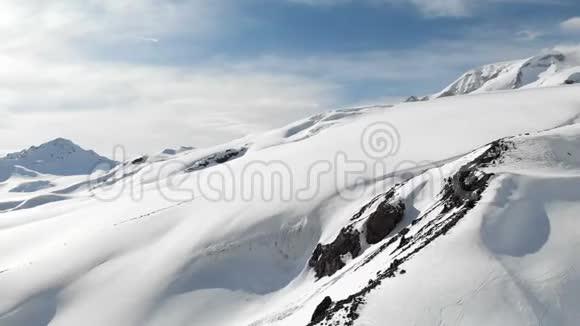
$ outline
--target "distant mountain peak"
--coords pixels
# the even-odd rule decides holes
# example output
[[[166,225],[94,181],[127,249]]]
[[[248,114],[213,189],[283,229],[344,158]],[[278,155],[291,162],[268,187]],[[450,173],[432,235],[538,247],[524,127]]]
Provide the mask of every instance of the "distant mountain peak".
[[[27,149],[5,155],[0,161],[0,181],[5,180],[10,177],[17,167],[22,167],[42,174],[65,175],[76,175],[89,174],[94,170],[102,170],[116,166],[119,163],[99,155],[93,151],[84,149],[70,140],[59,137],[37,146],[32,146]]]
[[[437,93],[424,97],[411,96],[406,102],[410,102],[451,96],[480,93],[492,91],[553,86],[572,84],[580,82],[580,47],[561,50],[553,49],[525,59],[487,64],[467,71],[444,89]]]
[[[22,151],[7,154],[3,159],[14,160],[18,160],[26,157],[32,154],[37,152],[41,152],[51,154],[61,154],[69,152],[75,152],[78,150],[82,151],[82,148],[66,138],[57,138],[37,146],[32,146],[27,149],[21,150]]]
[[[75,146],[80,147],[73,142],[71,140],[60,137],[59,137],[52,140],[41,145],[52,145],[56,146],[63,145]]]

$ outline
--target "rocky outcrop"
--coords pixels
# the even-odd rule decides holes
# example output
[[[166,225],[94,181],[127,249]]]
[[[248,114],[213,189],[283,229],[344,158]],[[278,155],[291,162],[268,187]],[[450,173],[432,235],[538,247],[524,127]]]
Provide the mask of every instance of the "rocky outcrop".
[[[319,323],[324,320],[324,319],[329,308],[331,307],[332,303],[332,299],[328,296],[326,296],[319,304],[316,308],[312,316],[311,320],[311,324],[315,324]]]
[[[318,244],[313,252],[309,262],[309,266],[314,269],[317,278],[320,278],[332,275],[345,266],[344,258],[348,255],[352,258],[358,257],[362,253],[361,244],[363,234],[367,244],[374,244],[378,243],[387,237],[403,219],[405,208],[404,203],[392,200],[395,194],[396,187],[386,193],[376,196],[360,209],[350,220],[350,224],[342,229],[339,234],[333,242],[328,244]],[[366,217],[366,211],[370,209],[379,200],[383,201],[377,205],[375,210]]]
[[[404,203],[400,202],[393,204],[386,202],[384,202],[379,204],[375,212],[371,213],[365,225],[365,234],[366,242],[370,244],[375,244],[381,241],[390,234],[401,221],[403,219],[405,207]]]
[[[142,164],[146,162],[148,158],[147,156],[143,156],[139,157],[131,161],[131,164],[138,165],[138,164]]]
[[[235,149],[227,149],[221,152],[215,153],[199,159],[193,162],[184,172],[193,172],[201,170],[206,168],[212,166],[224,163],[235,159],[241,157],[246,153],[247,149],[246,147]]]
[[[456,173],[446,179],[445,184],[440,194],[439,202],[434,207],[442,207],[440,212],[430,210],[415,219],[420,222],[430,214],[436,214],[435,218],[424,224],[413,223],[383,244],[363,261],[363,265],[369,262],[380,253],[388,249],[393,258],[388,266],[383,270],[378,271],[375,277],[371,278],[366,286],[345,298],[333,302],[324,312],[324,318],[317,322],[312,321],[308,326],[319,325],[339,325],[352,326],[359,317],[360,306],[365,304],[367,295],[381,284],[385,279],[396,277],[407,273],[407,269],[401,267],[432,243],[452,230],[482,198],[483,192],[487,189],[490,179],[493,175],[485,172],[483,168],[497,164],[502,160],[503,153],[514,147],[513,143],[503,139],[489,144],[487,149],[477,157],[461,167]]]
[[[580,83],[580,72],[574,72],[568,76],[564,82],[564,84],[569,85],[576,84]]]
[[[502,139],[494,142],[490,144],[488,149],[482,154],[471,162],[461,167],[457,173],[447,180],[442,192],[443,212],[447,212],[455,208],[463,206],[467,208],[473,207],[480,198],[481,194],[492,175],[481,171],[481,168],[494,164],[501,158],[502,154],[510,148],[510,143]]]
[[[350,227],[347,227],[342,229],[336,239],[332,243],[324,245],[319,243],[315,249],[308,264],[314,269],[317,278],[321,278],[326,276],[330,276],[345,266],[345,262],[343,261],[343,257],[349,254],[353,257],[357,257],[361,253],[360,236],[360,232]]]
[[[403,101],[408,103],[411,102],[416,102],[425,101],[429,100],[429,97],[427,96],[418,97],[416,96],[409,96],[408,98]]]

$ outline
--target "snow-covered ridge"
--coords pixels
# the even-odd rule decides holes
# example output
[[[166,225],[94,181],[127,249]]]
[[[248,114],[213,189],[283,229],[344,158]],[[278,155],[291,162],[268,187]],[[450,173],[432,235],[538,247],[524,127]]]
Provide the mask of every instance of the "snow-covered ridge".
[[[580,47],[575,48],[557,49],[548,51],[526,59],[488,64],[468,71],[441,91],[432,95],[421,97],[412,96],[407,99],[408,102],[419,101],[437,98],[460,95],[493,91],[553,86],[580,83]]]

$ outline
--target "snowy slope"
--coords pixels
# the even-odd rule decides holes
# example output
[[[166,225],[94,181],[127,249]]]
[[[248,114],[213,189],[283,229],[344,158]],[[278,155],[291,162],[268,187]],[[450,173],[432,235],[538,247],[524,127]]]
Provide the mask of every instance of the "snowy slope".
[[[576,325],[580,282],[579,225],[580,137],[580,86],[573,85],[453,97],[386,107],[373,107],[333,111],[274,130],[210,148],[136,158],[88,181],[74,182],[60,193],[72,196],[67,200],[0,214],[0,326],[59,325],[352,325],[448,325]],[[252,170],[265,178],[257,183],[251,182]]]
[[[438,93],[423,97],[410,96],[406,101],[411,102],[458,95],[524,88],[529,88],[555,86],[576,83],[580,83],[580,47],[554,49],[526,59],[488,64],[468,71]]]

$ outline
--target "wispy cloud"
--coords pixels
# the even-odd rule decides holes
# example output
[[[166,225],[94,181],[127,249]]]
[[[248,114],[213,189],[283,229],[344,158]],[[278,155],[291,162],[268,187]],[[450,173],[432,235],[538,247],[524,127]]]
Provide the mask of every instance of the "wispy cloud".
[[[401,6],[410,5],[422,13],[427,16],[464,16],[468,14],[472,0],[361,0],[370,5],[390,5]],[[357,2],[356,0],[287,0],[287,1],[300,4],[323,6],[342,5]]]
[[[331,107],[335,84],[292,74],[273,74],[266,71],[227,71],[203,62],[194,67],[162,66],[136,62],[115,62],[98,60],[78,50],[78,44],[110,44],[127,47],[127,42],[133,41],[133,52],[142,50],[135,40],[145,43],[157,43],[159,38],[187,33],[191,36],[207,37],[222,30],[223,21],[228,15],[220,9],[222,1],[143,1],[113,0],[81,2],[62,0],[48,2],[33,0],[29,1],[5,0],[0,5],[0,65],[4,67],[0,79],[0,102],[4,127],[0,132],[0,148],[19,148],[59,136],[68,137],[105,152],[117,142],[127,145],[131,151],[151,151],[180,142],[197,146],[213,144],[286,123]]]
[[[427,17],[464,17],[473,15],[482,10],[491,6],[511,4],[561,5],[575,0],[285,0],[290,2],[302,4],[322,6],[341,5],[352,3],[359,3],[363,2],[372,5],[410,6],[422,14]]]
[[[57,0],[50,1],[34,0],[27,1],[5,0],[0,3],[0,37],[3,41],[0,45],[0,51],[14,55],[39,55],[51,57],[55,60],[69,56],[78,57],[77,44],[108,44],[113,46],[141,38],[152,42],[167,35],[173,35],[187,33],[190,38],[210,36],[214,33],[220,33],[224,28],[220,21],[228,18],[224,0],[211,1],[197,0],[180,1],[128,0],[97,0],[79,1]]]
[[[137,39],[144,42],[157,43],[159,42],[159,40],[158,38],[148,37],[137,37]]]
[[[533,41],[545,35],[545,33],[543,32],[528,30],[522,30],[516,33],[516,38],[520,40],[527,41]]]
[[[412,4],[413,4],[424,14],[428,16],[465,16],[470,14],[473,2],[469,0],[411,0]]]
[[[211,69],[188,70],[180,68],[82,62],[58,63],[37,60],[0,57],[0,64],[6,68],[0,78],[1,92],[0,107],[4,108],[3,119],[5,126],[0,132],[0,147],[22,147],[59,136],[72,138],[101,151],[108,152],[111,146],[117,143],[127,145],[130,151],[151,151],[168,146],[180,144],[202,146],[222,142],[254,132],[271,128],[332,107],[337,104],[332,102],[335,84],[288,74],[271,74],[254,71],[225,73]]]
[[[570,32],[580,32],[580,17],[573,17],[571,18],[566,20],[561,23],[560,26],[563,30]]]

